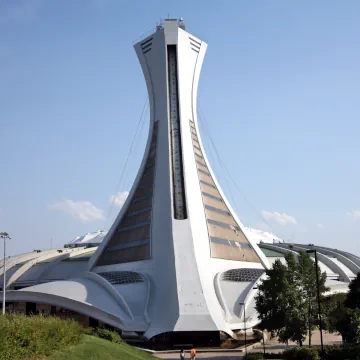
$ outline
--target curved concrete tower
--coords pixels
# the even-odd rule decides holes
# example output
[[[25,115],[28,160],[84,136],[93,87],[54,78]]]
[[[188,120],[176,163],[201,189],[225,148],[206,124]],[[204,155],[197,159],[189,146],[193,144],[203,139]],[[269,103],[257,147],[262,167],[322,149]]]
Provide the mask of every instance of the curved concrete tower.
[[[196,106],[197,86],[207,44],[185,31],[182,21],[167,19],[155,33],[134,45],[147,83],[151,110],[149,135],[143,160],[129,197],[110,230],[95,252],[93,246],[94,234],[80,247],[37,251],[6,258],[6,284],[1,283],[5,267],[0,260],[0,290],[6,286],[6,311],[26,313],[57,314],[75,319],[85,326],[110,325],[122,331],[123,338],[133,338],[134,334],[160,342],[164,340],[179,344],[217,345],[222,331],[236,338],[238,330],[255,326],[259,323],[254,306],[254,297],[257,292],[256,283],[263,275],[268,263],[261,249],[244,235],[244,229],[221,190],[205,154],[197,123]],[[295,244],[262,244],[271,264],[288,252],[295,254],[301,250],[317,248],[320,266],[328,275],[329,294],[348,292],[348,282],[355,277],[360,268],[360,259],[351,254],[320,246]]]
[[[177,332],[216,332],[223,331],[233,336],[233,331],[244,327],[243,306],[252,309],[254,293],[253,286],[263,273],[267,260],[256,244],[249,241],[244,234],[242,226],[220,188],[208,161],[202,144],[197,121],[197,92],[200,73],[207,46],[202,40],[186,32],[183,22],[175,19],[167,19],[155,32],[134,46],[143,71],[147,86],[150,105],[150,130],[143,160],[129,196],[108,234],[90,261],[90,270],[108,279],[126,278],[126,287],[121,280],[115,288],[130,308],[134,322],[145,323],[144,334],[148,339],[159,334]],[[259,321],[255,318],[251,319],[251,311],[247,309],[248,317],[245,322],[249,328]],[[137,330],[135,324],[132,329]]]

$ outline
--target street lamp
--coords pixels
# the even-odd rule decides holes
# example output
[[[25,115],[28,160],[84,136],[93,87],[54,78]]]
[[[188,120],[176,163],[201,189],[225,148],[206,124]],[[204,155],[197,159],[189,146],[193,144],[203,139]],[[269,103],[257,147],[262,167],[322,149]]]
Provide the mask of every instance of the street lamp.
[[[4,251],[3,270],[3,297],[2,310],[2,314],[5,315],[5,306],[6,288],[6,239],[11,239],[8,233],[6,232],[1,232],[0,234],[0,238],[4,240]]]
[[[318,267],[318,263],[317,252],[315,249],[310,249],[312,250],[306,250],[306,253],[311,254],[309,253],[314,253],[315,257],[315,261],[317,289],[317,293],[318,311],[319,321],[320,329],[321,349],[321,358],[324,359],[324,353],[322,327],[321,307],[320,296],[320,291]]]
[[[242,302],[238,304],[241,305],[242,305],[244,310],[244,330],[245,340],[244,338],[245,342],[245,355],[247,355],[247,344],[246,329],[246,313],[245,304],[246,303]]]

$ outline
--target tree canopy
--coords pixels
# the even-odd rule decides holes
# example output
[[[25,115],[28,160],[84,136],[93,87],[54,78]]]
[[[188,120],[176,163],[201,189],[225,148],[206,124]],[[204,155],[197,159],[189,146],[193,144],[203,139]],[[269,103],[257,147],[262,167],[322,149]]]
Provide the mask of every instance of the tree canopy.
[[[262,323],[262,327],[268,330],[272,336],[278,336],[280,342],[294,341],[302,345],[306,335],[309,333],[310,338],[313,329],[318,325],[319,321],[317,303],[317,295],[316,268],[312,259],[306,252],[302,252],[296,257],[291,253],[285,254],[285,265],[280,260],[276,260],[271,268],[266,271],[267,276],[259,286],[259,293],[255,299],[256,303],[256,308]],[[328,290],[325,285],[326,279],[326,273],[322,273],[318,267],[319,275],[319,285],[321,301],[324,293]]]
[[[333,331],[338,331],[342,336],[344,342],[352,344],[360,344],[360,272],[356,278],[351,281],[349,285],[349,291],[347,295],[345,301],[337,303],[337,307],[331,312],[330,321],[331,327]]]
[[[349,286],[349,290],[345,304],[346,307],[353,309],[357,308],[360,309],[360,273],[358,273],[356,278],[351,281]]]

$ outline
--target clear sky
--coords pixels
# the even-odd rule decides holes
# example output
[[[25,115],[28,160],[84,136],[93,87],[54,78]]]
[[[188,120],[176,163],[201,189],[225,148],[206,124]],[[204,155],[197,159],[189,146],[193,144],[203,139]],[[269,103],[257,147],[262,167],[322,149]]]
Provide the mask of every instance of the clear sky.
[[[148,126],[148,111],[141,134],[137,139],[122,181],[118,185],[129,148],[147,96],[144,79],[132,45],[138,37],[154,28],[159,20],[167,16],[184,18],[187,30],[209,44],[199,85],[199,102],[212,138],[223,162],[238,186],[225,176],[215,157],[208,153],[225,192],[245,225],[272,231],[287,240],[331,246],[360,254],[360,120],[360,1],[341,1],[173,1],[69,0],[57,1],[35,0],[1,0],[0,7],[0,230],[10,232],[9,255],[41,248],[62,245],[78,235],[109,227],[136,174],[143,152]],[[210,150],[210,139],[204,135],[206,150]],[[112,207],[110,198],[120,193]]]

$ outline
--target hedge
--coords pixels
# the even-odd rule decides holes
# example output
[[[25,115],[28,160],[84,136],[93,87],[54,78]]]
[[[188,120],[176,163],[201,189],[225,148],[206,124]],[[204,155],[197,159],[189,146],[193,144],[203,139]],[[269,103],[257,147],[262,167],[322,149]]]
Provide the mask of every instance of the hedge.
[[[293,348],[287,349],[283,352],[282,357],[285,360],[319,360],[319,354],[317,349],[313,347],[295,347]]]
[[[35,316],[11,315],[0,316],[0,360],[22,360],[34,357],[46,356],[61,348],[78,343],[82,334],[82,330],[78,324],[69,320],[64,320],[54,317]]]

